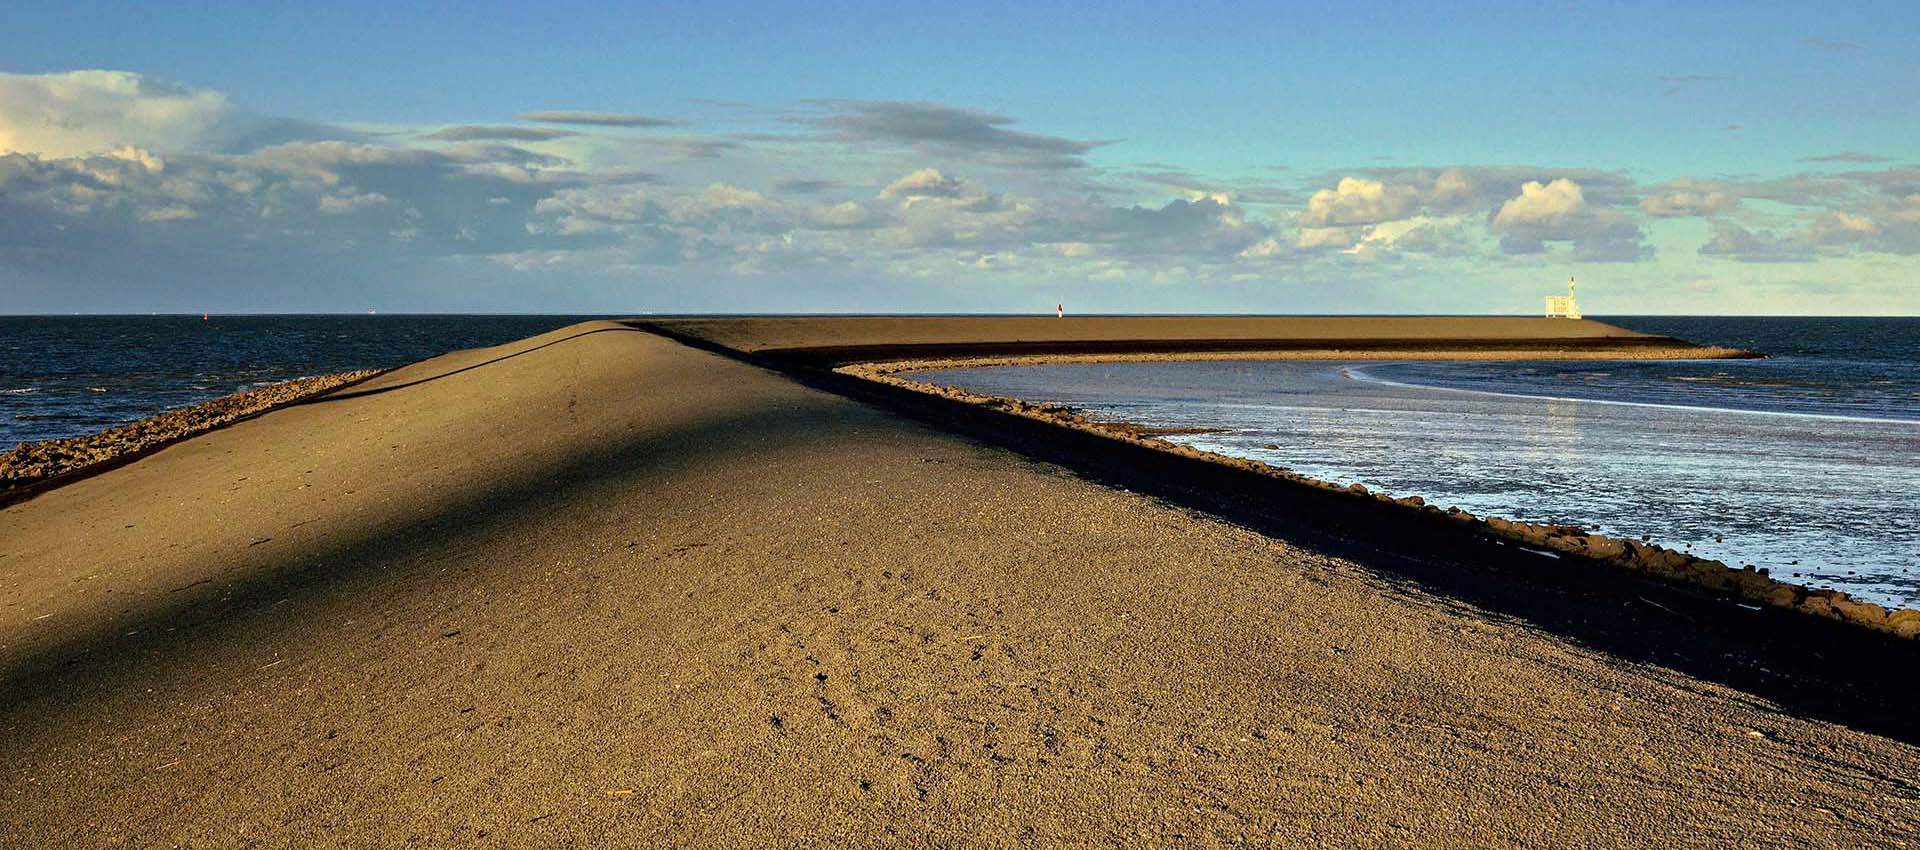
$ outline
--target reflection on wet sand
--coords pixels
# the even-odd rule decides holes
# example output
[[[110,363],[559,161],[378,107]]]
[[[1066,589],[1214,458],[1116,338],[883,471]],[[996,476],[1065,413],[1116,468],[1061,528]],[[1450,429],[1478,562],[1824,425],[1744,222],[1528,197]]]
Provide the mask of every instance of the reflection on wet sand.
[[[1904,497],[1920,470],[1920,423],[1692,409],[1430,389],[1369,380],[1369,365],[1326,362],[1076,364],[970,369],[923,373],[920,378],[979,392],[1074,405],[1097,415],[1155,426],[1220,428],[1222,432],[1173,437],[1177,442],[1284,466],[1315,477],[1515,519],[1584,525],[1615,536],[1642,537],[1731,564],[1767,566],[1783,579],[1839,589],[1882,603],[1920,607],[1920,535]]]

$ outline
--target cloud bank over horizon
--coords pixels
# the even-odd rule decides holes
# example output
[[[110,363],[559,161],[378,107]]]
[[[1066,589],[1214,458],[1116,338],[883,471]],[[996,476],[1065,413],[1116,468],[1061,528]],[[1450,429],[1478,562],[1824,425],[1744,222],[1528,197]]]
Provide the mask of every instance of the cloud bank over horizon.
[[[1805,151],[1797,173],[1638,176],[1618,163],[1369,163],[1297,174],[1283,161],[1256,173],[1204,174],[1130,153],[1141,141],[1046,131],[1043,118],[930,101],[825,99],[732,108],[726,119],[551,108],[409,127],[340,125],[258,113],[221,92],[113,69],[0,75],[0,312],[195,310],[823,311],[1012,310],[1068,300],[1107,309],[1525,312],[1566,273],[1601,279],[1594,311],[1724,311],[1920,311],[1920,166],[1861,151]]]

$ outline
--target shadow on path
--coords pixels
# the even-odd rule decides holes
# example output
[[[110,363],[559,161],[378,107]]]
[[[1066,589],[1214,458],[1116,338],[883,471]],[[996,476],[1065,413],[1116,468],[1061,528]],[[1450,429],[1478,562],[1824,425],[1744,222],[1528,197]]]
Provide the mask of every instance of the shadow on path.
[[[482,551],[489,542],[551,521],[560,493],[574,506],[620,504],[640,483],[790,441],[818,441],[819,429],[795,428],[795,420],[823,414],[831,405],[823,398],[812,403],[761,405],[650,429],[635,430],[589,446],[580,446],[516,473],[483,478],[377,523],[356,524],[353,517],[336,517],[339,533],[330,540],[284,554],[239,555],[223,565],[217,578],[132,601],[119,616],[101,616],[82,631],[23,652],[0,667],[0,753],[31,745],[45,753],[88,724],[74,719],[109,716],[136,684],[200,675],[207,654],[219,648],[276,645],[290,629],[303,637],[302,651],[349,653],[366,639],[323,619],[328,600],[422,598],[424,589],[464,581],[462,572],[444,569],[448,559]],[[462,562],[479,569],[518,569],[513,560],[491,557]],[[225,687],[210,679],[193,687]]]

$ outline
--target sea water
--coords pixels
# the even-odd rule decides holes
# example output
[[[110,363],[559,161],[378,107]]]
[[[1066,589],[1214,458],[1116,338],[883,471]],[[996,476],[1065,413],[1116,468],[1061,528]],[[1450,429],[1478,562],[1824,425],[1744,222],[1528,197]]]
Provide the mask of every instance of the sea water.
[[[144,418],[170,409],[293,378],[359,369],[397,366],[453,350],[506,343],[580,321],[578,317],[483,315],[362,315],[196,316],[56,316],[0,317],[0,452],[22,442],[85,434]]]
[[[1492,362],[1265,361],[1063,364],[921,372],[914,377],[984,393],[1072,405],[1094,416],[1168,427],[1218,428],[1220,432],[1168,438],[1204,449],[1257,459],[1320,478],[1490,515],[1584,526],[1618,537],[1643,538],[1732,564],[1766,566],[1782,579],[1842,590],[1883,603],[1920,608],[1920,604],[1920,319],[1644,318],[1606,319],[1633,329],[1766,352],[1768,359],[1729,361],[1548,361]]]

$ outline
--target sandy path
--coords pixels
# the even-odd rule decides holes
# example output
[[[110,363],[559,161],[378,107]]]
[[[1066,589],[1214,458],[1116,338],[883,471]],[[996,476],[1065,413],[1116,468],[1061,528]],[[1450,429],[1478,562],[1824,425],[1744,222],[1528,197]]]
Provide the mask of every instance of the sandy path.
[[[279,410],[0,512],[0,846],[1031,846],[1884,846],[1920,832],[1920,749],[1886,738],[1777,712],[1751,696],[1665,670],[1631,665],[1331,559],[956,437],[652,335],[602,323],[410,366],[334,400]]]

